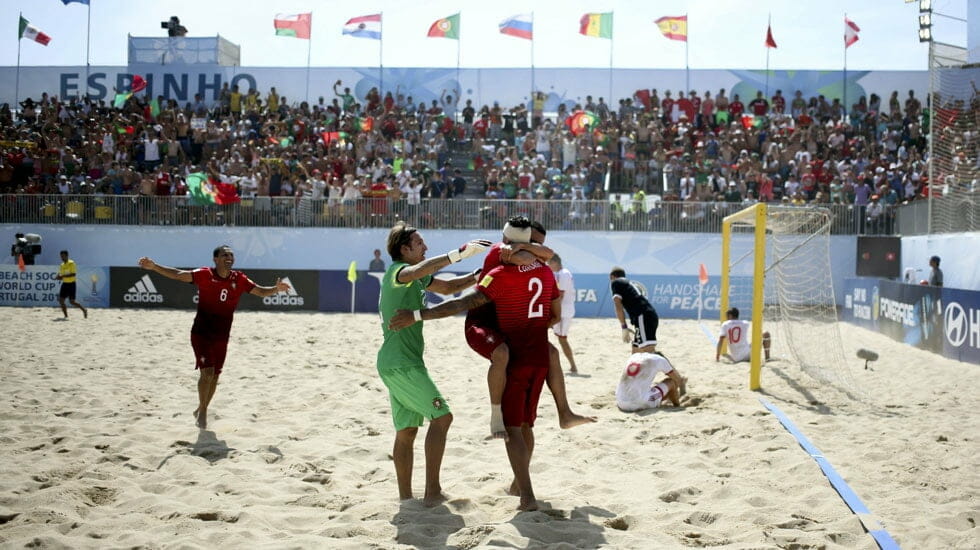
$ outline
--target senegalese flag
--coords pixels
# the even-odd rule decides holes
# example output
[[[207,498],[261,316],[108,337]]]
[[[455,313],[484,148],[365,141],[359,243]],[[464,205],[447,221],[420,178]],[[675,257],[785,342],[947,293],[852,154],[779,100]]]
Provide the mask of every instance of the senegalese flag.
[[[662,17],[654,21],[663,35],[665,37],[672,40],[687,41],[687,15],[682,16],[668,16]]]
[[[580,20],[580,34],[587,36],[612,39],[613,25],[613,12],[606,13],[585,13]]]
[[[274,21],[274,26],[277,36],[286,36],[301,39],[310,39],[311,33],[311,23],[312,13],[303,13],[294,15],[280,14],[276,14]]]
[[[188,196],[189,194],[191,204],[200,206],[209,205],[223,205],[236,203],[240,203],[241,199],[234,185],[229,183],[224,183],[208,177],[206,173],[192,173],[187,176]]]
[[[576,111],[565,120],[565,124],[569,129],[573,135],[577,136],[592,130],[598,125],[599,119],[595,114],[589,111],[581,111]]]
[[[440,37],[459,40],[460,14],[458,13],[436,21],[430,26],[427,35],[429,37]]]

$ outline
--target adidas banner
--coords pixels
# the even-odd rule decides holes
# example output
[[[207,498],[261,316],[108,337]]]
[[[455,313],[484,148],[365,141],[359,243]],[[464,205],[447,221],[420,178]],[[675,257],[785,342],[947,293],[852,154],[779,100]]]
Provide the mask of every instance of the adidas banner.
[[[58,307],[58,299],[62,283],[55,278],[58,274],[58,265],[29,265],[21,272],[16,265],[1,265],[0,270],[0,306],[43,307]],[[104,267],[91,267],[79,265],[76,280],[76,300],[85,307],[105,308],[109,306],[109,269]]]
[[[137,267],[111,267],[110,307],[142,308],[197,309],[197,288],[193,284],[179,282]],[[281,270],[241,269],[245,274],[257,284],[270,287],[279,276],[289,283],[293,290],[264,298],[248,294],[243,295],[237,310],[265,310],[284,311],[307,310],[315,311],[319,309],[319,275],[317,271],[307,270]]]

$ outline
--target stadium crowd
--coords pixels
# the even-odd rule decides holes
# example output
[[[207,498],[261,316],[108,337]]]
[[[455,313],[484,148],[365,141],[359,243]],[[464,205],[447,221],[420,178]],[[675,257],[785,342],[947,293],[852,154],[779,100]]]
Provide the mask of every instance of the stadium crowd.
[[[418,102],[398,89],[381,95],[376,88],[360,99],[338,80],[329,101],[321,96],[316,103],[294,102],[270,89],[264,96],[225,85],[216,102],[209,103],[199,96],[187,104],[133,93],[118,106],[73,98],[66,100],[44,94],[39,100],[25,99],[15,113],[6,103],[0,109],[0,193],[17,195],[135,195],[152,207],[155,198],[187,195],[187,174],[204,171],[215,180],[233,184],[240,198],[295,197],[300,209],[313,210],[319,200],[343,222],[345,213],[383,210],[413,216],[425,208],[425,199],[472,198],[534,200],[540,210],[544,202],[569,201],[563,208],[571,220],[593,216],[606,207],[619,216],[645,217],[651,209],[650,198],[691,203],[691,207],[724,212],[758,200],[792,205],[815,204],[851,205],[863,232],[891,232],[895,206],[927,195],[927,135],[932,111],[913,94],[861,97],[847,110],[838,100],[777,92],[768,99],[760,91],[750,101],[735,94],[640,90],[614,106],[588,96],[581,104],[546,114],[544,94],[538,94],[527,106],[473,105],[444,90],[438,100]],[[950,181],[977,181],[977,135],[958,129],[960,119],[975,127],[979,111],[976,91],[970,104],[938,100],[943,129],[939,141],[956,153]],[[470,159],[464,171],[449,162],[455,156]]]

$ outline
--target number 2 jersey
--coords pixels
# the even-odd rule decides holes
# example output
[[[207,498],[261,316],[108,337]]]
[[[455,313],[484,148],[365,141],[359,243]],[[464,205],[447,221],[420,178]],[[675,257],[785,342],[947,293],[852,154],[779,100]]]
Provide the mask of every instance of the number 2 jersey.
[[[495,306],[498,326],[501,333],[506,337],[511,350],[519,355],[543,353],[545,368],[548,364],[547,333],[551,320],[551,302],[560,295],[554,275],[550,268],[538,261],[526,266],[510,265],[500,265],[484,275],[477,288],[491,299]]]
[[[214,340],[229,340],[235,310],[242,294],[249,292],[257,285],[240,271],[232,270],[226,278],[219,277],[214,267],[202,267],[192,271],[193,283],[198,287],[198,307],[191,333],[206,336]]]

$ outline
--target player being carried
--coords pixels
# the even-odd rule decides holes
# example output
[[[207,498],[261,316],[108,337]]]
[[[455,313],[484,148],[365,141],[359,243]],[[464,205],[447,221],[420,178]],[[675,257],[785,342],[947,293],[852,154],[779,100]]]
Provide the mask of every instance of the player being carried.
[[[197,387],[199,400],[198,408],[194,412],[198,428],[207,428],[207,410],[216,390],[219,376],[223,369],[234,313],[242,294],[248,293],[265,298],[290,289],[290,285],[278,278],[274,286],[259,286],[240,271],[233,270],[235,256],[231,247],[224,245],[214,249],[213,254],[214,267],[203,267],[192,270],[183,270],[158,264],[148,257],[142,257],[137,261],[142,268],[181,282],[192,283],[197,286],[199,295],[197,311],[191,331],[191,341],[195,356],[195,368],[200,371]]]
[[[487,375],[491,409],[491,437],[507,439],[507,432],[504,427],[501,406],[504,390],[507,380],[507,368],[510,348],[507,339],[498,328],[495,306],[492,302],[470,309],[467,313],[465,324],[465,334],[468,345],[477,353],[491,362]],[[482,273],[486,274],[503,263],[528,266],[537,261],[545,264],[554,256],[554,252],[544,245],[546,230],[540,223],[528,221],[524,216],[510,218],[504,228],[503,240],[493,245],[485,258]],[[561,369],[559,352],[549,343],[549,369],[546,381],[554,399],[558,413],[559,427],[566,429],[588,423],[595,422],[595,418],[576,414],[571,410],[567,397],[564,375]],[[522,233],[525,227],[531,227],[530,242],[515,241],[515,236]]]
[[[686,381],[663,355],[654,351],[653,344],[635,349],[628,359],[616,391],[616,400],[618,408],[625,412],[632,412],[660,407],[664,399],[669,400],[674,407],[680,406],[680,399],[686,392]],[[666,374],[666,378],[655,384],[654,383],[658,373]]]
[[[716,348],[716,361],[719,361],[722,355],[733,362],[749,361],[750,357],[751,346],[748,338],[750,325],[748,321],[740,320],[738,308],[733,307],[726,311],[726,320],[721,327],[721,331]],[[763,343],[765,361],[770,361],[770,352],[771,340],[769,332],[763,332]],[[728,342],[728,354],[721,354],[726,341]]]
[[[534,444],[533,428],[539,396],[549,372],[551,357],[548,329],[560,319],[560,294],[553,274],[546,264],[536,259],[528,265],[502,264],[483,274],[476,291],[445,302],[433,308],[413,311],[401,311],[391,320],[390,327],[396,330],[407,328],[416,321],[442,318],[492,302],[496,305],[497,326],[508,343],[508,363],[501,407],[503,423],[507,433],[506,446],[509,459],[515,478],[510,492],[520,495],[520,510],[534,510],[538,507],[531,484],[529,465]],[[512,218],[505,227],[505,238],[511,242],[528,244],[531,237],[530,222],[525,218]]]

